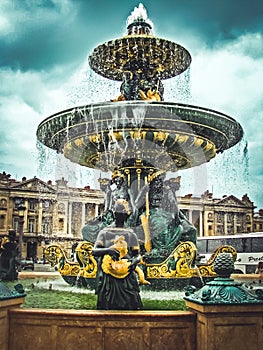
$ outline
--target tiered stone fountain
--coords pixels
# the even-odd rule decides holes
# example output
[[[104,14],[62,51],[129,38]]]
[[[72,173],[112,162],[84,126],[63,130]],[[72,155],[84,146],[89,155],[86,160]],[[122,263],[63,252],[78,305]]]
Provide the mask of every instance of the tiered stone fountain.
[[[142,237],[142,246],[149,262],[145,264],[150,275],[154,271],[172,279],[180,274],[190,275],[194,269],[189,266],[189,258],[194,250],[194,229],[177,208],[173,189],[178,187],[179,179],[172,181],[164,180],[165,172],[196,166],[205,162],[237,143],[242,138],[242,128],[235,120],[223,114],[203,108],[173,103],[162,102],[162,80],[179,74],[187,68],[191,60],[189,53],[179,45],[154,37],[151,33],[151,26],[146,20],[142,7],[128,27],[128,36],[98,46],[90,58],[91,67],[100,74],[112,79],[124,79],[119,97],[117,102],[100,103],[73,108],[56,114],[43,121],[39,126],[37,133],[39,140],[49,147],[63,153],[67,158],[84,166],[113,171],[113,179],[120,178],[126,181],[128,194],[135,196],[137,205],[128,224],[133,225],[134,229],[140,227],[140,218],[144,218],[142,232],[150,234],[150,243]],[[16,295],[0,285],[0,294],[5,295],[0,300],[1,318],[0,349],[81,348],[104,349],[169,349],[182,348],[190,350],[215,348],[219,343],[226,349],[259,349],[263,342],[262,331],[263,292],[259,290],[256,298],[230,278],[234,265],[230,254],[222,254],[215,262],[215,269],[219,277],[196,292],[193,287],[185,298],[189,311],[116,310],[112,311],[27,309],[19,307],[24,297],[22,286],[18,285]],[[92,242],[84,242],[78,247],[79,259],[88,262],[82,269],[83,276],[86,272],[88,279],[96,270],[96,262],[91,253]],[[62,252],[55,252],[58,247],[50,246],[50,252],[54,259],[60,254],[62,258],[59,263],[70,266]],[[163,258],[165,246],[168,253],[173,249],[166,262],[158,263],[158,259]],[[95,226],[107,221],[105,215],[88,225]],[[80,266],[73,262],[73,269],[81,271]],[[144,198],[144,203],[138,209],[140,198]],[[110,215],[110,208],[104,213]],[[168,225],[164,226],[164,216]]]
[[[190,53],[179,44],[154,36],[151,23],[144,8],[141,4],[128,19],[127,33],[124,37],[106,42],[95,48],[89,58],[90,67],[97,73],[106,78],[122,82],[119,97],[109,97],[109,102],[95,103],[78,106],[57,113],[44,120],[38,127],[37,138],[46,146],[64,154],[66,158],[79,165],[112,173],[112,182],[106,183],[107,197],[111,197],[113,190],[112,186],[116,179],[121,179],[122,194],[130,207],[130,216],[126,224],[134,228],[141,243],[141,249],[145,257],[144,261],[149,279],[183,277],[190,277],[198,275],[195,265],[196,251],[196,230],[178,208],[175,193],[180,184],[180,177],[165,180],[166,173],[194,167],[210,161],[217,154],[230,148],[241,140],[243,132],[239,123],[229,116],[210,109],[180,103],[163,101],[164,90],[162,81],[179,75],[187,69],[191,62]],[[109,215],[114,209],[112,205],[106,206],[104,215],[87,224],[83,232],[84,239],[93,243],[100,229],[114,220]]]

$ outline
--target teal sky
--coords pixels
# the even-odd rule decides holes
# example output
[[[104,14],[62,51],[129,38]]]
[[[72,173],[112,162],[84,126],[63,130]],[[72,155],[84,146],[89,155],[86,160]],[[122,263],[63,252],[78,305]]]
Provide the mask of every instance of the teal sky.
[[[0,0],[0,11],[0,172],[5,171],[15,178],[20,179],[24,176],[28,178],[37,176],[45,180],[68,176],[81,182],[95,186],[97,173],[68,164],[46,151],[45,155],[52,160],[48,163],[39,163],[39,154],[37,150],[35,133],[39,123],[48,116],[73,105],[108,100],[114,96],[117,90],[111,86],[105,88],[98,78],[98,86],[88,68],[87,58],[97,44],[123,36],[126,30],[126,20],[135,7],[139,5],[139,1],[45,0]],[[224,155],[217,158],[199,169],[194,169],[181,174],[184,185],[182,191],[199,194],[208,189],[218,196],[233,194],[240,198],[247,193],[258,208],[263,208],[262,184],[263,180],[263,139],[262,135],[263,125],[262,111],[263,107],[263,2],[259,0],[180,0],[168,1],[144,0],[143,4],[147,10],[148,16],[154,24],[155,35],[177,42],[189,50],[192,57],[190,80],[192,100],[186,102],[214,109],[232,116],[242,125],[245,133],[245,140],[233,150],[226,151]],[[173,102],[185,102],[182,96],[171,96]]]

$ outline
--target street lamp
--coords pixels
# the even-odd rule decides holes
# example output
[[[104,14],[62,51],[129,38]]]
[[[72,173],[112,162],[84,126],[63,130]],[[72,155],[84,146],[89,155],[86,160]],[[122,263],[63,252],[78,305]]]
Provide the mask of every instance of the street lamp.
[[[19,241],[19,256],[18,254],[20,264],[18,266],[18,271],[21,271],[21,265],[22,253],[23,239],[23,235],[24,217],[24,212],[26,208],[25,206],[21,205],[19,205],[17,209],[18,209],[18,213],[19,219],[18,223]]]

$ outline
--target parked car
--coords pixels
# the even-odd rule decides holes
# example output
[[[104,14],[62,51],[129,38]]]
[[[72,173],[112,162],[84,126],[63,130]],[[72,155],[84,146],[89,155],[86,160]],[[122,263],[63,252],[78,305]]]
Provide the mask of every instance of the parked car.
[[[21,263],[21,269],[24,270],[32,270],[33,272],[34,268],[34,262],[30,260],[25,259],[21,259],[20,265]]]

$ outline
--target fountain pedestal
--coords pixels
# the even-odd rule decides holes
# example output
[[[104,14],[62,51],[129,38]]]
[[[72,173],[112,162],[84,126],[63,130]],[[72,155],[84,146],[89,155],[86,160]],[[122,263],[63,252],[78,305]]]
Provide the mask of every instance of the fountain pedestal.
[[[9,341],[8,342],[9,336],[9,312],[11,308],[17,308],[24,303],[25,294],[21,285],[17,285],[16,290],[12,291],[2,282],[0,280],[0,350],[7,350],[9,349],[8,345]]]
[[[214,267],[215,271],[219,276],[215,280],[208,283],[196,292],[188,293],[185,298],[187,307],[196,314],[197,318],[196,330],[197,340],[197,350],[204,350],[219,349],[230,350],[237,349],[241,350],[250,349],[258,349],[262,346],[263,336],[262,328],[263,324],[263,289],[256,290],[254,294],[240,283],[234,281],[230,276],[234,269],[234,264],[232,256],[226,253],[221,253],[215,260]]]
[[[190,311],[194,312],[196,315],[196,327],[197,345],[196,350],[212,350],[219,349],[230,350],[237,349],[241,350],[250,349],[260,349],[263,343],[263,334],[262,330],[263,322],[263,304],[244,305],[244,304],[233,305],[229,304],[219,305],[202,305],[190,301],[186,301],[186,304]]]

